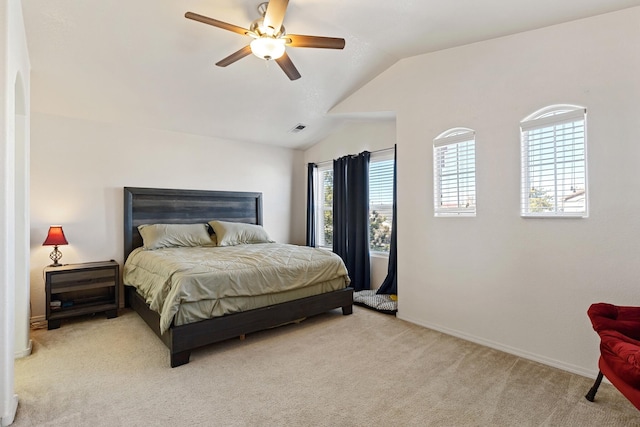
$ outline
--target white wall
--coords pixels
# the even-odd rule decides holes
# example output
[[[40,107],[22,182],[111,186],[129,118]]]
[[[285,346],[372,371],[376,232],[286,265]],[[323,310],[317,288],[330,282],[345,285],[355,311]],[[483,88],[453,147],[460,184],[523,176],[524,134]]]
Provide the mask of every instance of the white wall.
[[[29,98],[25,89],[25,84],[22,74],[18,74],[14,87],[15,94],[14,133],[14,161],[16,166],[13,180],[14,194],[12,206],[14,210],[14,245],[13,252],[15,268],[15,351],[15,357],[23,357],[31,354],[32,344],[30,337],[30,290],[29,267],[29,232],[30,228],[29,219],[29,139],[30,131],[29,126],[30,118],[28,112]]]
[[[375,119],[347,119],[340,129],[322,141],[307,149],[304,153],[304,161],[303,170],[306,170],[306,164],[312,162],[316,163],[333,160],[346,155],[359,153],[366,150],[371,152],[385,149],[392,148],[396,142],[396,130],[395,117],[391,117]]]
[[[62,224],[69,244],[60,248],[63,253],[62,263],[73,263],[114,259],[123,264],[123,186],[192,189],[247,191],[263,192],[263,223],[273,240],[286,243],[295,239],[290,228],[292,220],[291,205],[304,206],[304,199],[296,201],[293,189],[294,166],[303,163],[301,151],[228,141],[178,133],[107,124],[34,113],[32,114],[31,193],[31,297],[34,318],[45,314],[42,269],[51,262],[48,256],[52,248],[42,246],[50,224]]]
[[[19,398],[14,394],[14,358],[16,353],[25,354],[29,347],[28,326],[28,284],[27,280],[28,260],[25,253],[28,230],[25,218],[28,213],[29,139],[29,60],[20,0],[8,0],[0,5],[0,96],[0,266],[0,361],[0,425],[4,426],[13,423]]]
[[[304,164],[300,169],[304,172],[308,163],[317,163],[332,160],[346,155],[359,153],[366,150],[371,152],[393,147],[396,141],[396,132],[395,119],[390,117],[375,119],[350,119],[346,121],[340,130],[305,151],[304,156]],[[382,284],[387,274],[388,256],[371,255],[371,289],[376,289]],[[306,171],[302,176],[302,182],[306,182]],[[303,190],[306,200],[306,186]],[[306,223],[302,223],[302,227],[306,227]]]
[[[343,113],[393,110],[397,113],[398,173],[399,317],[570,371],[592,376],[597,373],[598,340],[585,313],[591,303],[602,301],[626,305],[640,305],[638,288],[640,243],[639,198],[628,196],[640,179],[640,126],[640,7],[610,14],[402,60],[332,110]],[[579,104],[587,108],[590,215],[588,219],[524,219],[519,216],[520,166],[519,121],[544,106],[560,103]],[[478,213],[476,218],[433,218],[433,198],[432,139],[441,132],[458,125],[476,130]]]

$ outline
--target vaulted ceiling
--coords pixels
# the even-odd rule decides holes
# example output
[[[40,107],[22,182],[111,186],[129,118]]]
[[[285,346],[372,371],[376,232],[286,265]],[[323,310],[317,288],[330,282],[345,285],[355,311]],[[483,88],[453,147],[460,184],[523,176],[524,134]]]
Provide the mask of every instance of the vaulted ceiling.
[[[258,17],[258,0],[22,0],[31,62],[31,111],[96,121],[136,126],[293,148],[306,148],[331,133],[345,119],[327,113],[331,108],[400,59],[640,5],[639,0],[290,0],[284,21],[288,33],[345,38],[345,50],[294,48],[286,50],[303,78],[291,82],[277,65],[250,55],[225,68],[215,67],[215,63],[248,44],[251,38],[184,18],[185,12],[190,11],[246,28]],[[290,132],[298,123],[308,126],[301,133]]]

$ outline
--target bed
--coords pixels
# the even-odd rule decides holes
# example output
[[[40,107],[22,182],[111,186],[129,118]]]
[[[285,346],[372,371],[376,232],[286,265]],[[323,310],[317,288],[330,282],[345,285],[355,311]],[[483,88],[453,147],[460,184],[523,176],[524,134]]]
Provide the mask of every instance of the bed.
[[[352,313],[353,289],[348,286],[348,278],[340,288],[273,304],[269,304],[243,311],[179,325],[174,322],[167,328],[161,326],[161,314],[153,310],[136,289],[125,282],[126,303],[138,313],[169,349],[171,368],[188,363],[192,349],[288,323],[341,307],[344,316]],[[238,192],[124,187],[124,256],[126,261],[137,248],[144,246],[138,226],[145,224],[184,224],[207,223],[212,220],[245,224],[262,225],[262,194],[258,192]]]

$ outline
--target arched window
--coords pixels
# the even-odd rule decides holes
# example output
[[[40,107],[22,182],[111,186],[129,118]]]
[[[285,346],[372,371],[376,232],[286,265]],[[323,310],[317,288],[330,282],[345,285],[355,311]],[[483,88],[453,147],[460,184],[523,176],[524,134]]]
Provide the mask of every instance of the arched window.
[[[587,217],[587,212],[586,114],[586,108],[570,105],[554,105],[535,112],[521,122],[521,169],[522,173],[521,202],[521,215],[540,217]]]
[[[435,216],[475,216],[476,212],[475,153],[475,131],[465,128],[453,128],[439,135],[434,141],[434,210]]]

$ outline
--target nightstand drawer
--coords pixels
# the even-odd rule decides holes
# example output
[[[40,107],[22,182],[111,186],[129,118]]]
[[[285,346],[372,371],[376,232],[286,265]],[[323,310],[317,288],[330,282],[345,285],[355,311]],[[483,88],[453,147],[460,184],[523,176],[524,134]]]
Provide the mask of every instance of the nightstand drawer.
[[[76,290],[80,288],[86,289],[105,286],[115,286],[117,279],[113,268],[106,268],[108,269],[89,270],[73,272],[55,273],[51,273],[51,286],[52,292],[64,292],[68,290]]]

